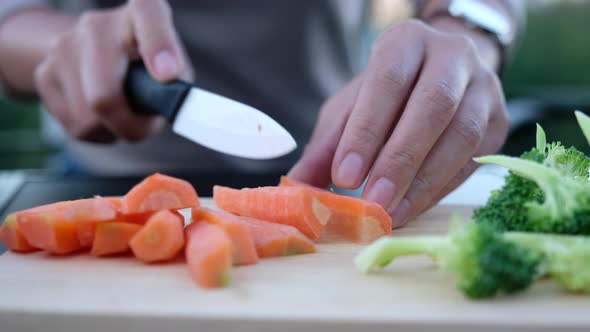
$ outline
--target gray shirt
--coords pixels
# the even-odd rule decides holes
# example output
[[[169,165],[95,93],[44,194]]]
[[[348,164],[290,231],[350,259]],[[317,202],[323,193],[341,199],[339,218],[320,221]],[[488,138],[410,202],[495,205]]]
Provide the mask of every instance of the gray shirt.
[[[111,145],[89,144],[64,136],[61,142],[71,159],[86,172],[105,175],[140,175],[155,171],[168,172],[198,172],[216,170],[251,172],[282,171],[288,169],[300,155],[312,131],[322,102],[350,79],[360,69],[363,62],[362,37],[366,19],[366,2],[359,0],[259,0],[241,1],[219,0],[171,0],[175,25],[195,70],[196,85],[249,104],[265,112],[284,126],[295,138],[299,146],[297,151],[285,157],[269,161],[251,161],[232,157],[213,152],[175,135],[168,128],[143,142],[135,144],[121,142]],[[92,8],[102,8],[120,5],[124,1],[52,1],[34,0],[22,1],[4,0],[0,6],[4,6],[4,13],[24,5],[46,2],[61,9],[76,12]],[[55,124],[47,123],[46,131],[55,140]]]

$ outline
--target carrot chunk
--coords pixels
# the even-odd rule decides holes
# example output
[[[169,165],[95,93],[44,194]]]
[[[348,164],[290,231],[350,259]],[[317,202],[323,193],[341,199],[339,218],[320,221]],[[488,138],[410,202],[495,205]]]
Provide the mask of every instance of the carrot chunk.
[[[152,215],[147,222],[130,240],[129,244],[135,256],[139,259],[147,263],[164,261],[172,259],[177,256],[184,245],[184,239],[183,228],[184,222],[182,216],[175,212],[163,210]]]
[[[265,220],[272,222],[294,226],[311,239],[317,239],[330,218],[331,212],[319,200],[314,197],[309,189],[302,187],[271,187],[245,188],[240,190],[219,186],[214,186],[214,200],[219,208],[235,214]]]
[[[303,234],[296,228],[292,226],[270,222],[248,217],[237,217],[243,224],[247,226],[253,238],[258,255],[262,258],[303,254],[312,253],[316,252],[316,248],[313,242]]]
[[[142,213],[151,211],[168,210],[175,210],[187,208],[197,208],[200,206],[197,193],[192,185],[187,181],[157,173],[146,178],[130,190],[125,196],[123,202],[123,212],[127,214]]]
[[[64,254],[79,250],[82,246],[79,239],[78,226],[84,223],[95,223],[114,220],[117,215],[116,207],[112,205],[109,201],[97,196],[96,198],[60,202],[42,206],[22,211],[16,214],[18,226],[29,243],[33,246],[55,254]]]
[[[258,261],[258,257],[252,237],[247,227],[235,216],[226,212],[213,210],[205,208],[193,209],[192,214],[192,220],[202,220],[215,225],[224,230],[230,239],[232,246],[232,263],[235,265],[239,265],[256,264]]]
[[[3,223],[0,227],[0,241],[2,241],[7,248],[15,252],[31,252],[37,250],[35,247],[31,246],[22,233],[19,228],[16,217],[16,213],[10,213],[6,218]]]
[[[92,245],[91,254],[95,256],[103,256],[128,252],[130,249],[129,243],[132,237],[140,230],[142,226],[134,223],[118,222],[105,222],[97,225]]]
[[[117,216],[112,220],[85,220],[77,222],[77,230],[80,243],[83,248],[91,248],[95,237],[95,231],[98,224],[111,221],[131,223],[142,225],[146,223],[150,216],[155,213],[151,211],[149,212],[139,213],[125,214],[123,210],[123,202],[121,198],[117,197],[104,197],[104,199],[113,205],[117,211]]]
[[[314,187],[296,180],[283,176],[281,179],[280,186],[287,187],[298,187],[307,188],[312,191],[313,196],[331,211],[331,216],[322,235],[322,240],[345,240],[360,243],[369,243],[383,236],[391,234],[392,230],[392,219],[380,205],[358,198],[341,195],[320,188]]]
[[[201,220],[197,220],[185,228],[187,242],[185,253],[190,274],[193,280],[202,287],[207,288],[217,288],[229,285],[231,277],[232,255],[232,244],[228,235],[220,227]]]

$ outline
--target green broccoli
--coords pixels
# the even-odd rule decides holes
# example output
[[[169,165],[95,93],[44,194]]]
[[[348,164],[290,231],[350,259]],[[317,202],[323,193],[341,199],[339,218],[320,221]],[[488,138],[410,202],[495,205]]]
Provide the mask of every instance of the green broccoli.
[[[524,231],[528,229],[527,223],[528,219],[526,211],[528,210],[526,202],[542,202],[543,198],[543,193],[535,182],[511,172],[506,177],[503,187],[492,192],[486,205],[475,210],[473,214],[473,218],[476,222],[488,224],[501,231],[510,230],[520,230]],[[523,154],[521,158],[537,162],[543,162],[544,156],[537,147]]]
[[[535,218],[530,219],[531,206],[537,206],[545,201],[545,193],[534,180],[511,170],[502,188],[493,192],[485,206],[474,210],[473,218],[476,222],[489,224],[501,231],[527,231],[556,232],[555,227],[562,227],[561,223],[546,223]],[[522,155],[520,159],[542,164],[554,170],[563,177],[569,178],[581,183],[586,183],[588,179],[588,170],[590,166],[590,160],[580,151],[573,147],[565,148],[559,141],[547,145],[545,133],[541,126],[537,125],[537,138],[536,147]],[[564,233],[579,233],[579,226],[570,225],[557,232]],[[586,219],[585,215],[580,215],[580,219]],[[539,223],[546,224],[540,226]]]
[[[516,232],[507,232],[502,235],[505,239],[541,253],[544,255],[544,264],[547,270],[547,274],[559,282],[562,286],[568,290],[576,292],[590,292],[590,237],[582,236],[539,234]]]
[[[525,217],[519,216],[526,220],[520,230],[545,233],[580,234],[590,234],[590,186],[587,181],[582,181],[563,175],[554,168],[531,161],[518,158],[497,155],[475,158],[477,162],[485,164],[494,164],[506,167],[519,175],[534,181],[540,187],[544,194],[543,202],[533,201],[525,202]]]
[[[460,227],[456,221],[452,226],[450,236],[424,236],[420,237],[382,238],[369,246],[356,257],[356,265],[358,269],[364,272],[385,266],[398,257],[407,255],[426,254],[433,258],[440,266],[454,274],[457,279],[457,286],[468,298],[481,298],[492,297],[499,292],[512,293],[526,289],[539,275],[542,255],[537,252],[514,244],[503,239],[500,233],[496,233],[490,225],[471,223]]]

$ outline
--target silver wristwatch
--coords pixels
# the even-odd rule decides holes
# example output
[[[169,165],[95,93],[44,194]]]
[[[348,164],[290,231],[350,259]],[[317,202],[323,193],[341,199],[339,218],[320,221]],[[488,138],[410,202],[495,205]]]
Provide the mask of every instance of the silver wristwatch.
[[[514,32],[511,28],[509,19],[502,14],[502,13],[481,1],[473,0],[452,0],[448,8],[448,12],[451,16],[464,19],[467,23],[483,30],[488,33],[495,35],[498,41],[504,48],[510,46],[514,38]]]

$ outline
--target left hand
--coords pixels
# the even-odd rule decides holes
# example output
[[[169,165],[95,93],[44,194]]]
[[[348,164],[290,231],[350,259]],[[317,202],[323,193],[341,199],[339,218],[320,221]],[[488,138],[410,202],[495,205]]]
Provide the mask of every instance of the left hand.
[[[296,179],[320,186],[326,186],[331,182],[342,188],[358,188],[368,176],[363,196],[384,206],[393,219],[394,225],[399,227],[437,202],[466,179],[477,167],[472,157],[495,152],[505,140],[508,128],[508,121],[504,98],[499,80],[494,70],[499,54],[498,47],[492,46],[494,57],[476,46],[476,38],[488,38],[482,34],[472,39],[454,29],[438,29],[416,20],[408,20],[383,33],[373,48],[368,65],[363,72],[324,104],[310,142],[307,146],[302,157],[289,174]],[[494,43],[489,39],[488,46]]]

